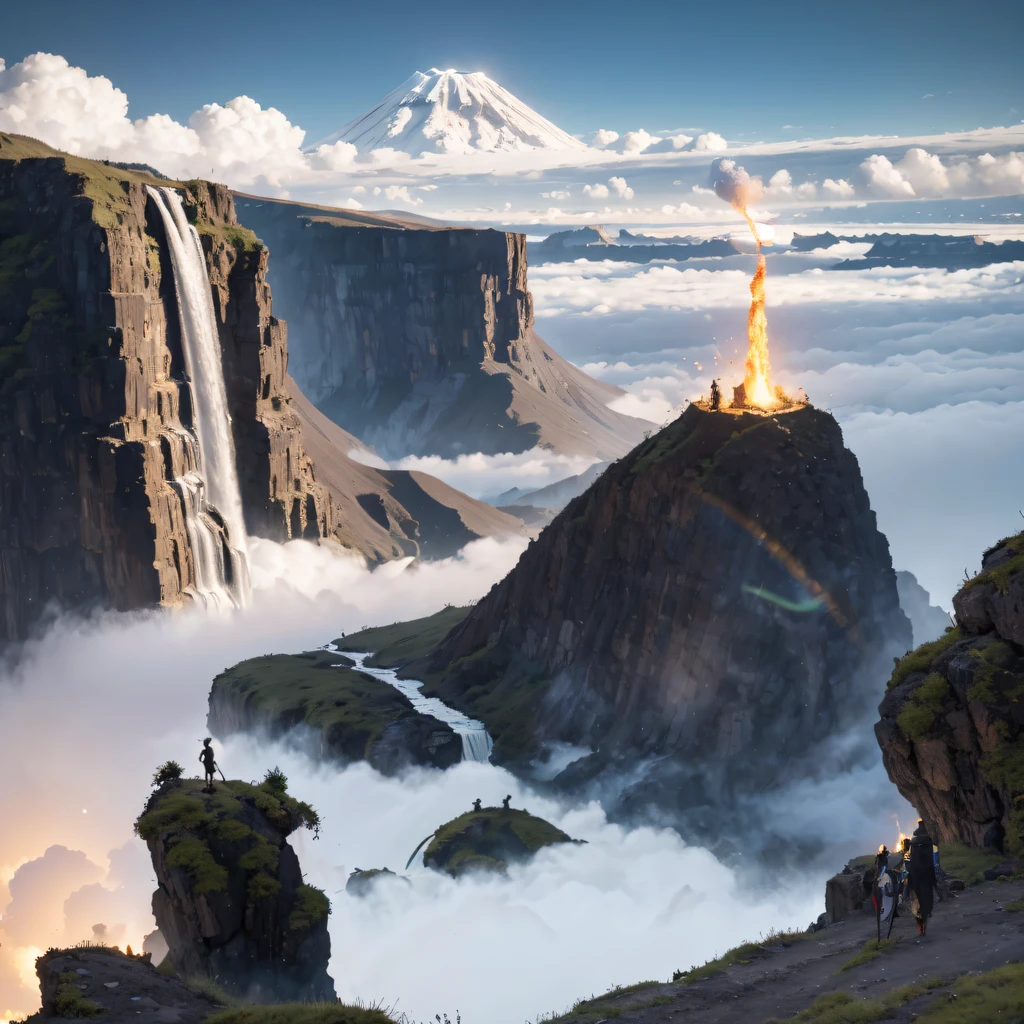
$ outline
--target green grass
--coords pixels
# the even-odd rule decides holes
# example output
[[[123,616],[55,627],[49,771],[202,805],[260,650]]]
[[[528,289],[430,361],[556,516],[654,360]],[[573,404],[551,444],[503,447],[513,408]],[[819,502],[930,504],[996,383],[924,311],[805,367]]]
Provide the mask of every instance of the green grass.
[[[439,828],[423,854],[424,864],[434,863],[446,870],[465,870],[471,867],[470,861],[479,862],[477,866],[500,870],[507,859],[531,856],[545,846],[571,841],[570,837],[552,824],[523,810],[496,808],[485,808],[479,812],[469,811]],[[508,845],[506,829],[511,831],[522,845],[520,850]]]
[[[961,879],[968,886],[985,881],[983,873],[986,869],[993,868],[1005,861],[1006,857],[960,844],[940,844],[939,848],[941,865],[950,876]]]
[[[256,785],[234,780],[218,783],[213,794],[204,792],[204,783],[197,779],[183,779],[167,783],[155,793],[150,807],[135,823],[135,833],[148,842],[164,840],[168,847],[167,864],[187,871],[196,893],[226,891],[231,870],[239,870],[249,875],[247,891],[253,901],[279,893],[281,885],[273,876],[278,867],[279,849],[263,835],[256,832],[241,820],[251,802],[284,837],[297,827],[317,828],[320,819],[309,805],[290,796],[282,787],[283,777],[276,779],[268,775],[268,780]],[[249,844],[226,863],[218,861],[210,845],[211,838],[234,844]],[[303,901],[304,887],[300,887],[293,913],[305,914],[309,908]]]
[[[675,971],[672,981],[688,984],[711,977],[735,965],[746,965],[758,958],[771,955],[767,947],[776,945],[789,946],[796,942],[805,941],[813,936],[805,932],[778,932],[772,931],[758,942],[746,942],[728,951],[719,958],[694,967],[687,971]]]
[[[1011,912],[1019,912],[1024,911],[1024,899],[1012,901],[1004,905],[1004,911]]]
[[[940,996],[922,1010],[916,1020],[922,1024],[986,1024],[1003,1020],[1008,1024],[1024,1019],[1024,965],[1017,963],[1004,966],[978,976],[958,978],[949,988],[957,999],[944,999]]]
[[[927,676],[923,683],[913,692],[902,708],[896,719],[897,724],[904,733],[913,740],[919,740],[930,734],[943,712],[946,702],[951,695],[949,684],[941,674],[933,672]]]
[[[1024,571],[1024,532],[1005,539],[995,546],[997,548],[1005,546],[1011,553],[1011,558],[1001,565],[992,569],[983,571],[965,583],[963,589],[985,584],[994,584],[999,592],[1005,595],[1008,591],[1010,583],[1013,577]]]
[[[262,243],[253,231],[238,225],[222,224],[224,225],[197,221],[194,225],[199,234],[209,236],[215,241],[222,241],[241,252],[250,252],[257,251],[262,248]]]
[[[472,606],[460,607],[449,606],[431,616],[384,626],[368,628],[336,640],[335,643],[340,650],[357,652],[370,651],[374,655],[366,664],[379,667],[400,667],[409,662],[426,656],[442,641],[447,634],[467,616]]]
[[[182,978],[185,985],[195,994],[221,1007],[230,1008],[241,1008],[244,1004],[240,998],[230,995],[224,988],[211,978],[201,975],[187,975]],[[169,963],[169,956],[164,963]]]
[[[912,673],[929,671],[934,660],[963,636],[959,627],[949,627],[943,637],[920,646],[903,657],[895,666],[886,688],[891,689],[903,682]]]
[[[289,1003],[260,1006],[249,1006],[239,1009],[231,1009],[209,1016],[203,1024],[394,1024],[394,1019],[382,1009],[348,1006],[341,1003]]]
[[[983,776],[994,785],[1007,791],[1013,796],[1024,794],[1024,737],[1019,737],[1013,741],[1006,743],[995,750],[985,754],[980,758],[979,766]]]
[[[251,707],[269,726],[285,730],[302,722],[320,732],[328,749],[349,760],[367,759],[371,747],[390,723],[413,713],[412,704],[405,696],[386,683],[345,667],[339,655],[330,652],[314,651],[296,655],[272,655],[243,661],[214,678],[211,701],[225,700],[230,703]]]
[[[617,986],[602,995],[577,1001],[570,1010],[562,1014],[548,1018],[550,1024],[557,1024],[564,1021],[568,1024],[589,1024],[601,1020],[619,1016],[627,1010],[638,1010],[667,1004],[673,1001],[671,997],[664,996],[638,1001],[627,998],[663,983],[651,980],[637,983],[627,986]],[[621,1005],[614,1005],[618,1001],[624,1001]]]
[[[82,983],[82,979],[76,972],[65,972],[60,975],[55,1004],[55,1008],[58,1016],[68,1018],[83,1018],[92,1017],[101,1012],[100,1006],[84,997],[78,985]]]
[[[899,941],[898,939],[886,939],[880,941],[870,940],[865,943],[860,952],[840,967],[836,973],[840,973],[855,968],[894,951]]]
[[[933,978],[922,985],[915,983],[893,990],[880,1000],[858,1000],[845,991],[832,992],[821,996],[808,1008],[786,1019],[787,1024],[869,1024],[890,1018],[893,1011],[937,988],[943,987],[944,981],[940,978]],[[765,1024],[781,1024],[780,1018],[772,1018]],[[980,1020],[974,1024],[981,1024]]]
[[[331,913],[331,902],[323,891],[315,887],[307,885],[300,885],[296,894],[296,902],[289,918],[289,929],[308,929]]]

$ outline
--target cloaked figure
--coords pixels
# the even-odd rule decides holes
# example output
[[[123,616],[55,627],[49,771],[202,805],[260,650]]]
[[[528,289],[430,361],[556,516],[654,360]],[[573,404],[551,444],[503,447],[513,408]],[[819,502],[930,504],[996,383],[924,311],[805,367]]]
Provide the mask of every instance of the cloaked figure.
[[[721,397],[721,391],[717,379],[713,379],[711,383],[710,394],[710,407],[712,411],[717,411],[720,409]]]
[[[919,934],[924,936],[926,932],[927,922],[932,913],[936,880],[933,853],[933,843],[922,820],[918,822],[918,826],[910,843],[910,851],[908,861],[908,880],[911,893],[911,911],[915,919]]]
[[[205,775],[206,789],[209,793],[214,791],[214,776],[216,769],[216,764],[214,751],[211,745],[212,737],[206,737],[203,742],[203,749],[199,756],[199,760],[203,763]]]
[[[507,795],[503,800],[502,805],[504,810],[509,810],[510,808],[511,795]]]
[[[473,803],[473,811],[476,812],[482,811],[481,810],[482,803],[480,798],[476,798]]]

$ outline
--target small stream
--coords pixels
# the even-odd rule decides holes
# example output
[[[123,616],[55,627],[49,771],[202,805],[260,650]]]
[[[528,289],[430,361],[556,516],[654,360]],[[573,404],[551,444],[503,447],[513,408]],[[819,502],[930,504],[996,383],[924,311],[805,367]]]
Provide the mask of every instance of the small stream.
[[[481,722],[474,720],[451,708],[436,697],[424,697],[420,691],[424,683],[413,679],[400,679],[394,670],[367,666],[364,662],[372,656],[372,652],[356,653],[348,651],[340,652],[334,644],[327,644],[324,649],[341,653],[355,663],[355,669],[392,686],[408,698],[417,712],[431,716],[449,725],[462,740],[462,760],[488,763],[493,745],[492,739]]]

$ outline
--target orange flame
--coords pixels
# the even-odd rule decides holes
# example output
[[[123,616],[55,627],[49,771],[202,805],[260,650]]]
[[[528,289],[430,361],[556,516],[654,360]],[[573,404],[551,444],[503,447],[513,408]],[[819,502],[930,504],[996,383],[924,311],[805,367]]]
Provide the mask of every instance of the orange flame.
[[[767,320],[765,310],[765,285],[766,261],[761,252],[762,243],[756,226],[745,207],[738,207],[739,211],[746,219],[757,245],[757,268],[750,286],[751,303],[748,315],[748,350],[745,365],[744,388],[746,403],[767,409],[779,405],[770,381],[770,363],[767,334]]]

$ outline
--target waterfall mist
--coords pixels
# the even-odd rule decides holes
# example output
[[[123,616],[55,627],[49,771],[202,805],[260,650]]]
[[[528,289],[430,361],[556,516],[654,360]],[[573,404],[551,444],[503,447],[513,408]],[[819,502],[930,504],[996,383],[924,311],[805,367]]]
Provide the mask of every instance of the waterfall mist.
[[[171,258],[186,367],[190,378],[200,458],[194,474],[197,480],[177,481],[183,500],[198,567],[201,561],[207,577],[199,584],[200,590],[214,595],[214,603],[220,603],[218,590],[227,588],[236,604],[245,606],[250,595],[247,543],[216,320],[207,267],[198,233],[187,221],[180,196],[172,188],[146,188],[161,214]],[[222,522],[228,536],[218,556],[212,550],[210,520]],[[219,579],[211,578],[219,568]]]
[[[773,928],[805,927],[822,909],[826,869],[815,866],[768,880],[732,870],[706,849],[687,845],[670,829],[610,825],[599,804],[563,805],[490,764],[466,762],[446,772],[419,770],[388,780],[361,762],[341,771],[312,764],[299,750],[240,735],[215,746],[227,776],[250,780],[278,764],[289,777],[289,791],[312,803],[325,819],[319,840],[301,832],[292,838],[308,882],[324,889],[333,901],[331,973],[343,998],[383,999],[421,1022],[460,1009],[465,1024],[523,1024],[616,984],[667,977]],[[136,948],[153,925],[149,901],[155,884],[147,850],[131,833],[156,765],[172,757],[196,775],[212,676],[242,659],[274,651],[295,652],[321,646],[341,633],[423,615],[478,598],[515,563],[525,543],[487,540],[469,545],[459,557],[432,564],[390,563],[374,571],[329,545],[252,541],[253,604],[224,617],[158,611],[56,621],[44,637],[26,646],[18,665],[0,674],[0,708],[10,728],[0,749],[0,798],[9,827],[0,831],[0,1017],[20,1017],[39,1006],[33,958],[47,947],[92,937],[95,924],[114,942]],[[408,878],[357,900],[343,890],[351,870],[386,866],[400,873],[418,841],[480,799],[496,806],[507,793],[515,806],[543,816],[588,845],[549,849],[503,878],[451,879],[413,864]],[[785,826],[826,836],[851,854],[868,850],[890,835],[893,811],[903,806],[877,764],[874,771],[851,773],[823,788],[810,783],[798,795],[799,814]]]

